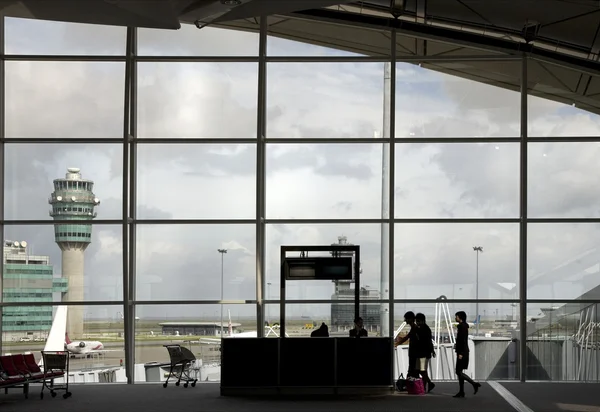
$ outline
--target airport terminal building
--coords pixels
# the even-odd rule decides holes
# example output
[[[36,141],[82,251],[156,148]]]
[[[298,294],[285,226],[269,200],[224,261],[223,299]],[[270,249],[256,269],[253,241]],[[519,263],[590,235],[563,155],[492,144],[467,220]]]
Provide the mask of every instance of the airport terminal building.
[[[27,241],[19,241],[5,240],[3,247],[3,301],[13,303],[44,302],[53,303],[53,296],[60,296],[67,291],[68,286],[66,279],[54,277],[53,268],[49,256],[29,254]],[[35,339],[44,338],[49,331],[52,323],[52,306],[17,306],[5,308],[3,312],[3,331],[7,333],[8,340],[27,338]]]

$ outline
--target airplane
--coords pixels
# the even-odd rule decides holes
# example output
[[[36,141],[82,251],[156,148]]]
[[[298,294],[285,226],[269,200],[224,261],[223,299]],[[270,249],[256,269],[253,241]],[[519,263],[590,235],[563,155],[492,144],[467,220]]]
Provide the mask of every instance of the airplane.
[[[98,341],[76,341],[74,342],[70,340],[67,333],[65,333],[65,349],[69,352],[74,355],[85,355],[93,353],[102,352],[106,352],[102,343]]]

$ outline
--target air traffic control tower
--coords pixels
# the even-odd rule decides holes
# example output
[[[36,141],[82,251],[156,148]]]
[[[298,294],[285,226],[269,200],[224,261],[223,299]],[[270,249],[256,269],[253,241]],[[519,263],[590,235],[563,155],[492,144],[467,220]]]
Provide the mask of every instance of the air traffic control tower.
[[[100,202],[93,192],[93,181],[82,179],[79,168],[68,168],[65,179],[54,179],[54,190],[49,200],[51,206],[50,215],[55,220],[64,222],[55,224],[55,240],[62,252],[62,277],[68,279],[69,288],[63,296],[63,302],[84,301],[84,252],[91,242],[92,225],[91,221],[97,215],[94,209]],[[72,338],[79,339],[83,338],[84,306],[71,306],[68,311],[67,326],[67,331]]]

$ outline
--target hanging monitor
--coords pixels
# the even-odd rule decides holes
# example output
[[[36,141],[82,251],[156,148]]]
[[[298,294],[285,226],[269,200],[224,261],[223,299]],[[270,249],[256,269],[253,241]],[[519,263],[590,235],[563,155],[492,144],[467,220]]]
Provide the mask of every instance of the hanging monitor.
[[[285,276],[286,280],[353,280],[353,261],[352,257],[314,257],[310,258],[298,257],[292,258],[285,258],[284,265]]]

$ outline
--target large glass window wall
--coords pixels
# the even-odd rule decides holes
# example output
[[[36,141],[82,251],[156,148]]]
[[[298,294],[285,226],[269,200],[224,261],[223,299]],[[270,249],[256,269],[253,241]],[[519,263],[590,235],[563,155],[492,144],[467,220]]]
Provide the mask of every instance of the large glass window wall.
[[[0,193],[0,235],[4,248],[0,269],[1,353],[42,350],[58,304],[68,306],[70,341],[103,345],[72,363],[86,370],[84,382],[165,381],[166,343],[187,345],[200,360],[193,370],[201,381],[219,380],[219,339],[229,335],[279,337],[279,246],[348,243],[361,245],[361,312],[370,336],[395,336],[407,333],[402,317],[407,310],[424,313],[443,348],[439,361],[451,362],[454,312],[467,311],[476,354],[471,372],[477,379],[600,380],[598,361],[599,254],[598,155],[600,148],[600,116],[575,106],[540,98],[540,85],[557,80],[546,73],[560,68],[514,55],[463,48],[453,61],[450,45],[413,39],[383,30],[355,29],[369,46],[361,52],[291,41],[277,32],[276,17],[269,17],[252,32],[184,25],[178,32],[5,18],[0,71]],[[324,321],[338,337],[348,333],[354,313],[340,283],[291,281],[287,288],[286,332],[289,337],[306,336]],[[435,379],[453,379],[452,372],[433,364]],[[397,370],[402,371],[406,348],[396,352]],[[340,43],[353,29],[337,32]],[[93,371],[115,369],[112,375]]]

